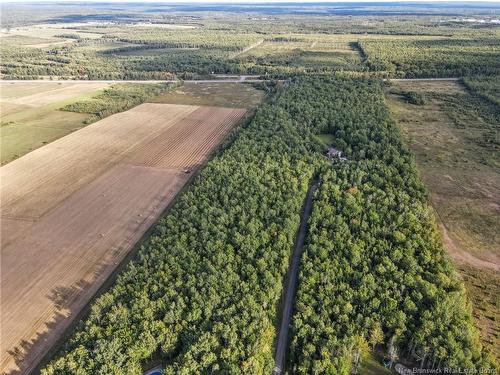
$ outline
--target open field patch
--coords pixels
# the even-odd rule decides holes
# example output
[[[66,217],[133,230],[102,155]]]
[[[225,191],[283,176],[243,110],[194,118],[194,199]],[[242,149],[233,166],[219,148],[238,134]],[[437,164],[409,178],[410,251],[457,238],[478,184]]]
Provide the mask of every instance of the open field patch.
[[[486,106],[482,113],[480,105],[457,82],[398,82],[392,84],[393,89],[389,89],[388,101],[395,119],[402,127],[411,146],[414,151],[424,179],[432,195],[434,207],[453,240],[461,244],[462,249],[480,259],[500,265],[500,239],[491,232],[500,230],[499,212],[496,205],[500,198],[500,176],[496,169],[499,161],[496,144],[485,142],[484,137],[488,138],[498,125],[490,107]],[[401,92],[414,91],[422,93],[426,96],[426,103],[420,107],[406,102]],[[461,104],[465,109],[462,114],[454,109]],[[474,111],[466,111],[466,105],[477,106]]]
[[[232,125],[244,115],[245,110],[238,109],[146,103],[126,112],[113,115],[36,150],[0,168],[2,207],[2,314],[2,356],[1,371],[30,369],[39,361],[133,246],[167,206],[189,178],[190,174],[182,170],[186,167],[195,168],[202,163]]]
[[[2,194],[1,211],[4,216],[37,219],[67,197],[94,179],[130,152],[132,148],[149,141],[198,108],[193,106],[144,104],[129,111],[117,114],[90,125],[68,136],[59,139],[44,147],[40,148],[1,168],[1,184]]]
[[[76,40],[72,39],[57,39],[57,40],[49,42],[43,43],[45,42],[41,42],[34,44],[27,44],[26,47],[37,48],[41,49],[50,48],[58,46],[62,46],[73,43]]]
[[[28,110],[31,108],[28,106],[5,102],[0,102],[0,112],[2,116],[5,116],[22,112],[23,111]],[[1,127],[8,125],[2,121]]]
[[[27,35],[20,35],[14,34],[0,35],[1,40],[4,46],[9,46],[13,48],[20,46],[30,48],[34,48],[41,49],[54,47],[73,43],[76,39],[69,39],[50,37],[42,37]]]
[[[361,60],[358,50],[354,47],[354,43],[359,39],[359,36],[347,35],[329,35],[307,34],[291,34],[289,35],[277,35],[252,48],[237,55],[238,60],[246,62],[253,62],[259,65],[266,66],[272,66],[287,65],[299,68],[312,69],[321,69],[344,68],[349,67],[355,70],[359,67]]]
[[[459,268],[473,302],[474,314],[485,344],[491,348],[498,359],[498,334],[500,329],[497,318],[499,313],[498,301],[491,297],[498,285],[500,266],[500,214],[498,202],[500,202],[500,184],[498,146],[495,140],[500,120],[492,104],[469,93],[457,82],[394,82],[387,90],[387,100],[394,118],[402,128],[409,145],[413,150],[423,179],[431,194],[431,201],[440,223],[444,245]],[[424,105],[409,104],[404,95],[410,91],[423,95]]]
[[[252,108],[257,106],[262,100],[265,94],[263,90],[258,90],[251,85],[238,83],[206,83],[202,84],[192,83],[185,83],[184,85],[175,90],[164,93],[150,100],[150,102],[159,103],[184,104],[208,106],[244,108]]]
[[[127,49],[123,47],[116,48],[116,47],[105,50],[105,53],[111,54],[109,53],[115,54],[121,56],[151,56],[166,55],[181,51],[195,51],[200,49],[194,47],[190,48],[185,48],[181,47],[177,48],[173,47],[157,48],[147,48],[135,45],[130,45],[131,48]]]
[[[69,40],[65,40],[57,38],[44,38],[35,36],[17,35],[4,35],[0,34],[1,40],[5,45],[15,45],[29,47],[42,48],[48,46],[60,44],[61,42],[63,43],[72,42]]]
[[[59,111],[53,111],[46,113],[41,113],[40,117],[32,123],[28,124],[20,122],[9,122],[5,124],[0,128],[1,138],[1,151],[0,151],[2,163],[5,164],[35,149],[40,147],[81,128],[87,116],[80,114],[73,113],[65,115]],[[25,114],[39,112],[29,110],[21,112]],[[52,126],[37,125],[46,123],[50,123]]]
[[[0,164],[5,164],[29,152],[68,134],[84,126],[84,122],[89,118],[88,114],[64,112],[59,110],[62,106],[97,95],[101,90],[110,85],[103,83],[65,83],[43,82],[39,83],[27,82],[20,82],[12,83],[0,82]]]
[[[74,97],[99,90],[110,85],[106,83],[70,83],[56,83],[52,84],[42,83],[16,83],[18,82],[5,84],[5,88],[2,86],[2,91],[6,91],[6,98],[4,99],[2,94],[2,101],[15,104],[32,106],[37,107],[59,102]],[[19,94],[24,90],[29,91],[33,91],[33,93],[26,95]],[[26,86],[26,88],[16,89],[18,90],[12,88],[16,86]],[[8,92],[13,89],[13,93]],[[16,96],[16,90],[17,92],[19,96]]]
[[[61,100],[71,98],[71,90],[80,94],[91,92],[108,86],[109,84],[105,83],[87,82],[83,82],[75,83],[70,81],[66,82],[53,82],[49,81],[45,82],[25,82],[21,81],[13,82],[6,82],[0,81],[0,98],[2,102],[8,102],[14,100],[22,100],[27,97],[26,101],[33,97],[48,95],[54,100]]]
[[[26,26],[12,28],[9,30],[3,29],[0,33],[0,38],[8,38],[12,36],[18,36],[31,37],[64,39],[64,35],[68,35],[77,36],[83,38],[88,38],[95,39],[100,38],[103,34],[96,32],[92,32],[84,29],[89,26],[89,24],[81,23],[63,23],[59,24],[45,24]]]

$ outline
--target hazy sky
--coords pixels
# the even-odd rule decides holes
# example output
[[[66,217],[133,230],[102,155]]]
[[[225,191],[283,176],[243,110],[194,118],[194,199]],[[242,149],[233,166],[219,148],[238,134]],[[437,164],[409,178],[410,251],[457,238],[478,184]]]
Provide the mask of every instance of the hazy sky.
[[[204,3],[208,4],[221,3],[260,3],[269,5],[273,4],[286,2],[287,3],[302,3],[313,2],[317,3],[354,2],[396,2],[394,1],[403,2],[422,3],[437,2],[461,3],[465,2],[470,3],[476,2],[481,3],[493,3],[500,4],[500,0],[471,0],[461,1],[439,0],[266,0],[189,0],[171,0],[173,1],[165,0],[0,0],[0,3],[32,3],[67,2],[82,2],[80,3],[105,2],[120,3],[133,2],[137,3],[144,2],[150,2],[169,3],[173,4],[180,3],[186,4],[187,3]]]
[[[13,2],[19,3],[26,2],[32,3],[37,2],[147,2],[178,3],[264,3],[268,4],[286,2],[296,2],[300,3],[315,2],[326,2],[330,3],[341,2],[383,2],[406,1],[404,0],[331,0],[259,0],[174,0],[170,1],[166,0],[96,0],[37,0],[0,0],[0,3]],[[408,0],[407,2],[440,2],[461,3],[465,1],[436,0]],[[492,2],[500,4],[500,0],[468,0],[465,2]]]

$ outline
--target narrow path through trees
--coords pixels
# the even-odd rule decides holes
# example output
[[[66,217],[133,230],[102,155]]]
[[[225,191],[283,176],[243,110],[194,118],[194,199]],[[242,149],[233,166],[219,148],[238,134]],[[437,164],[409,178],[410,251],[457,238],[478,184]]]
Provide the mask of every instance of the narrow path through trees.
[[[300,225],[296,241],[295,246],[286,280],[285,291],[284,289],[285,297],[283,303],[283,307],[279,332],[276,346],[275,359],[275,367],[272,373],[276,375],[281,374],[285,362],[285,358],[288,347],[288,337],[291,318],[296,292],[299,265],[305,238],[308,220],[311,213],[313,196],[318,184],[313,182],[308,192],[304,206]]]

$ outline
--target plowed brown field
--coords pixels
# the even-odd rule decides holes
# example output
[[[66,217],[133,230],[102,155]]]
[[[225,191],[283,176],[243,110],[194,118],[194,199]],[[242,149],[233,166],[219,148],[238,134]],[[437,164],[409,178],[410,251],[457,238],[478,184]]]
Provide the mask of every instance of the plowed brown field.
[[[1,307],[1,372],[27,372],[37,364],[128,252],[157,218],[190,177],[180,169],[198,166],[234,123],[244,114],[245,110],[223,108],[160,104],[143,104],[127,112],[111,116],[34,151],[0,168],[1,220]]]
[[[196,167],[203,160],[213,147],[213,145],[218,143],[232,125],[236,121],[242,116],[245,110],[226,108],[218,108],[219,117],[212,116],[213,107],[202,107],[191,113],[172,127],[169,132],[164,132],[142,146],[139,152],[134,153],[129,160],[131,164],[165,168],[189,168]],[[208,127],[212,130],[209,132],[205,131]]]

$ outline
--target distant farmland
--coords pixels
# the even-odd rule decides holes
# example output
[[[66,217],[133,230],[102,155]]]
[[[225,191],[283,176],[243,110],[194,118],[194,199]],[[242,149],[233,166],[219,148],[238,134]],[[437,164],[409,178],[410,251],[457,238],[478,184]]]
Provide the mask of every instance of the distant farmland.
[[[227,132],[245,113],[245,109],[146,103],[128,111],[108,117],[36,150],[0,168],[1,183],[2,277],[2,327],[1,372],[32,369],[59,337],[119,263],[172,200],[189,178],[187,171],[198,167]]]
[[[81,128],[90,115],[82,113],[67,112],[59,110],[62,106],[99,94],[102,90],[111,85],[104,83],[75,83],[71,82],[59,83],[47,81],[49,82],[22,82],[10,83],[0,82],[0,124],[1,128],[0,157],[0,163],[5,164],[31,151]]]

